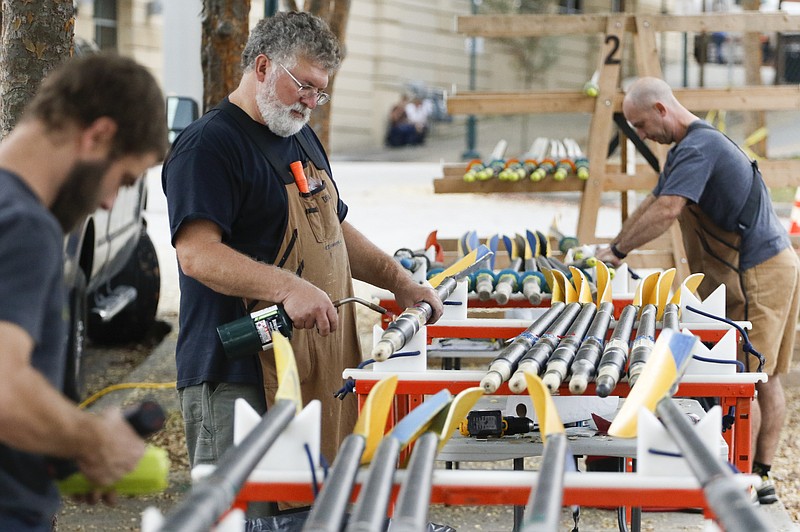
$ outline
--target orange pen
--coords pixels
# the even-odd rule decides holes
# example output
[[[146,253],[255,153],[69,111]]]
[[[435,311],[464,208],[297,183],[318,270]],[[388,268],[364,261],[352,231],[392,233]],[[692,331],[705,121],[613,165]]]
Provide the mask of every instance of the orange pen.
[[[295,161],[290,164],[290,168],[293,175],[298,188],[301,193],[310,193],[309,189],[307,179],[304,173],[303,166],[301,161]]]

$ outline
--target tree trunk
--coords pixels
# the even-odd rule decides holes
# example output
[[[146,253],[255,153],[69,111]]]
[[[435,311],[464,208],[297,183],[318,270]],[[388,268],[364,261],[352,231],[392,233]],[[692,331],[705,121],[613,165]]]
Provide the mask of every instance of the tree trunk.
[[[345,44],[346,28],[350,10],[351,0],[307,0],[308,11],[318,16],[326,21],[338,39],[344,53],[346,49]],[[316,108],[311,116],[310,123],[327,151],[329,146],[331,110],[335,100],[333,99],[335,74],[330,77],[326,91],[331,95],[332,99],[327,105]]]
[[[241,55],[249,35],[249,22],[250,0],[204,0],[202,16],[202,41],[201,60],[204,83],[203,108],[204,112],[209,110],[236,88],[241,76]]]
[[[2,19],[2,35],[0,39],[0,113],[0,136],[4,137],[12,129],[19,119],[25,106],[35,93],[44,77],[71,55],[74,30],[74,9],[72,0],[39,0],[9,1],[2,1],[0,12]]]

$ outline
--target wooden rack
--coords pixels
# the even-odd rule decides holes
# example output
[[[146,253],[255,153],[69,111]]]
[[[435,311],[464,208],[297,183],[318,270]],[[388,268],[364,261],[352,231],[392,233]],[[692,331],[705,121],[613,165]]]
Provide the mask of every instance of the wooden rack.
[[[612,132],[613,114],[621,111],[623,95],[620,89],[620,71],[627,34],[631,34],[637,71],[640,76],[662,77],[656,38],[657,32],[800,32],[800,16],[749,12],[739,14],[714,14],[683,16],[669,15],[600,14],[592,15],[486,15],[457,17],[457,31],[471,37],[503,37],[509,35],[534,37],[582,34],[604,34],[599,70],[597,97],[590,97],[578,91],[486,92],[471,92],[454,95],[448,99],[449,114],[508,115],[534,113],[592,113],[588,137],[589,178],[584,182],[572,176],[560,183],[550,179],[535,183],[530,181],[508,182],[493,180],[468,183],[462,180],[466,167],[462,164],[445,165],[443,178],[434,180],[435,193],[582,192],[577,231],[578,240],[585,243],[598,242],[595,232],[602,192],[652,189],[658,177],[649,166],[637,163],[635,175],[627,174],[624,150],[622,162],[613,163],[606,158]],[[779,110],[800,110],[800,86],[754,86],[723,89],[676,89],[674,93],[680,102],[692,111],[723,110],[752,111]],[[800,186],[800,160],[764,160],[758,162],[768,187]],[[672,262],[662,267],[675,266],[681,279],[688,274],[678,226],[674,224],[670,232]],[[661,146],[651,148],[662,163],[667,151]]]

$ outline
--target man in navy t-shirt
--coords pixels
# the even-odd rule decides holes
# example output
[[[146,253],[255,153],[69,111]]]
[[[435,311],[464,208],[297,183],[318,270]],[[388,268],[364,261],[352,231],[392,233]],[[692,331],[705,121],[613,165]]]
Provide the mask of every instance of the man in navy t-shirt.
[[[353,277],[394,292],[401,308],[426,300],[434,309],[433,321],[441,315],[443,305],[433,289],[419,285],[392,257],[380,250],[344,219],[348,210],[338,191],[322,144],[307,124],[311,112],[331,98],[325,91],[330,77],[340,64],[341,52],[337,39],[325,22],[310,13],[280,12],[259,22],[252,30],[242,56],[243,74],[238,87],[222,102],[180,134],[164,166],[162,177],[167,198],[173,243],[177,252],[181,293],[180,328],[176,353],[177,379],[191,464],[215,463],[233,443],[233,400],[243,398],[261,413],[273,399],[277,387],[274,357],[271,349],[228,360],[216,328],[246,315],[256,309],[281,304],[293,325],[292,344],[298,367],[303,401],[320,400],[322,412],[322,452],[330,463],[340,442],[352,430],[356,416],[356,401],[336,399],[332,394],[342,386],[342,371],[362,362],[352,304],[334,307],[333,302],[353,296]]]
[[[149,71],[131,60],[103,54],[72,60],[48,76],[13,131],[0,143],[0,341],[0,531],[49,531],[60,500],[48,466],[49,458],[71,459],[88,479],[100,487],[110,484],[135,467],[144,451],[144,444],[117,409],[96,416],[80,409],[61,393],[65,362],[67,329],[62,265],[64,233],[99,206],[110,208],[120,186],[132,185],[147,168],[162,159],[167,144],[163,95]]]

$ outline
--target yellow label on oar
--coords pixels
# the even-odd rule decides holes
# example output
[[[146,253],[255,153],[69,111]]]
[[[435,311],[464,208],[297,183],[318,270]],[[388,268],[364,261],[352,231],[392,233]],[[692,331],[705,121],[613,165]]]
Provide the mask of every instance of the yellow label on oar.
[[[597,282],[597,291],[596,302],[598,310],[603,302],[612,302],[612,289],[610,275],[607,265],[601,261],[597,261],[595,265]]]
[[[696,273],[688,276],[681,284],[681,288],[685,287],[690,293],[695,293],[704,278],[704,273]],[[682,290],[679,288],[675,293],[672,298],[670,302],[679,306],[681,302],[681,294]]]
[[[278,384],[278,389],[276,393],[275,400],[290,400],[294,402],[296,406],[296,413],[299,414],[302,409],[302,401],[299,377],[295,358],[291,344],[279,331],[274,331],[272,336]]]
[[[371,459],[380,442],[384,435],[387,420],[393,401],[398,379],[396,374],[383,379],[374,385],[370,391],[360,413],[353,431],[354,434],[359,434],[365,438],[365,446],[361,459],[361,463],[368,463]]]
[[[444,270],[438,274],[430,278],[429,282],[434,289],[446,278],[456,274],[462,271],[476,262],[480,248],[476,248]]]
[[[484,393],[483,387],[472,387],[464,390],[455,396],[451,403],[441,427],[437,427],[439,434],[439,440],[438,451],[442,449],[460,423],[465,419],[472,408]],[[434,424],[438,424],[435,420]]]
[[[539,376],[526,370],[524,374],[529,394],[533,403],[537,418],[539,427],[543,442],[545,442],[548,435],[559,433],[564,433],[565,431],[562,421],[561,421],[551,395]]]
[[[656,290],[656,300],[655,304],[657,308],[656,320],[661,320],[663,316],[665,306],[669,297],[669,293],[675,276],[676,270],[675,268],[670,268],[659,275]]]
[[[611,436],[630,438],[637,436],[639,410],[643,407],[653,412],[657,404],[670,390],[679,377],[681,369],[676,364],[676,359],[687,360],[696,342],[693,336],[680,333],[668,329],[662,331],[655,343],[649,358],[635,385],[624,402],[620,410],[614,419],[608,432]],[[677,348],[676,354],[672,352],[672,344]]]

